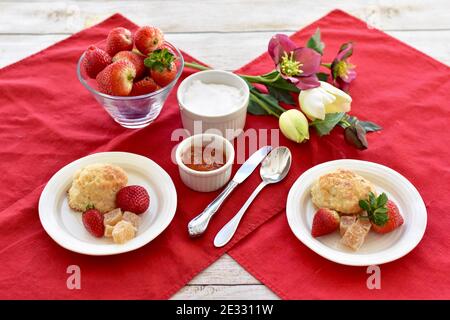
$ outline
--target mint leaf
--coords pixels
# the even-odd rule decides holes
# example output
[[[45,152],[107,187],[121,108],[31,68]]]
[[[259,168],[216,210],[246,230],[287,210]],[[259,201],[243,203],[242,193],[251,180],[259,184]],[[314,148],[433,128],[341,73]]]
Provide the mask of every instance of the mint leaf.
[[[341,120],[344,117],[345,113],[328,113],[330,114],[326,114],[325,119],[321,120],[316,120],[312,121],[310,125],[314,127],[319,135],[320,136],[326,135],[330,133],[331,131]]]
[[[321,40],[321,35],[320,30],[318,27],[315,32],[307,42],[306,46],[314,50],[320,54],[323,55],[323,50],[325,46],[325,45]]]
[[[376,197],[374,193],[370,192],[367,200],[359,200],[359,206],[367,212],[369,220],[373,223],[377,225],[382,226],[389,220],[388,214],[388,209],[386,206],[388,199],[386,193],[382,193],[380,196]]]
[[[369,201],[370,205],[372,208],[376,207],[376,203],[377,203],[375,195],[373,192],[370,192],[369,195]]]
[[[359,205],[363,210],[368,212],[369,210],[370,212],[370,206],[368,202],[364,200],[360,200],[359,203]]]
[[[384,207],[386,204],[388,200],[388,199],[387,195],[383,192],[377,199],[377,206],[380,207]]]

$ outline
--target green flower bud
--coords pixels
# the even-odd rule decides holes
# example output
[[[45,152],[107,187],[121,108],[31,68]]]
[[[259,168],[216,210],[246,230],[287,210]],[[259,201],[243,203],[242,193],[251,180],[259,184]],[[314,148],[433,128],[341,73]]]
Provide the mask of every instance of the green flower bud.
[[[300,143],[305,140],[309,139],[309,127],[307,118],[305,117],[303,113],[296,109],[291,109],[281,114],[279,121],[279,125],[280,129],[284,136],[290,140]]]

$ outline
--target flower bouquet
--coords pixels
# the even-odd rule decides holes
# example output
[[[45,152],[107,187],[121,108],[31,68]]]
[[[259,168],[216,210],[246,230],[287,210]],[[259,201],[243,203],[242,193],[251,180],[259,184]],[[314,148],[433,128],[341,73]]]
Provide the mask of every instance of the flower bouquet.
[[[283,134],[290,140],[300,143],[309,139],[309,128],[313,127],[319,136],[327,135],[337,126],[342,127],[346,141],[357,148],[362,150],[368,147],[366,136],[368,132],[381,130],[381,126],[369,121],[362,121],[350,115],[352,98],[348,93],[350,84],[356,77],[355,66],[351,64],[349,60],[353,53],[353,42],[343,43],[333,61],[329,63],[322,62],[322,56],[325,45],[321,40],[321,34],[318,28],[307,42],[305,47],[298,46],[285,34],[276,34],[271,38],[268,47],[268,52],[275,65],[275,69],[268,73],[260,75],[238,75],[246,81],[250,89],[250,100],[247,112],[254,115],[269,115],[279,118],[279,127]],[[194,62],[186,62],[185,66],[200,70],[205,70],[209,68]],[[329,73],[319,71],[321,66],[329,70]],[[286,109],[287,105],[293,108]]]

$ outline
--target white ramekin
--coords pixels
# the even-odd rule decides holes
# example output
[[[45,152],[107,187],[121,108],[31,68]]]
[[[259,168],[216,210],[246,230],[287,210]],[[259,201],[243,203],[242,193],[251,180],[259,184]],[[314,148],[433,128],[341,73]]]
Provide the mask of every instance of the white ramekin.
[[[175,156],[179,171],[180,176],[185,185],[196,191],[204,192],[208,192],[217,190],[224,186],[230,179],[235,155],[233,145],[226,139],[221,136],[213,134],[197,134],[189,137],[183,140],[178,146],[176,150]],[[226,160],[224,165],[216,170],[208,171],[196,171],[186,166],[182,161],[181,155],[189,149],[193,144],[195,145],[204,146],[209,144],[214,141],[224,148],[225,152]]]
[[[247,108],[249,101],[249,88],[245,81],[234,73],[218,70],[208,70],[195,73],[189,76],[182,81],[177,91],[177,98],[180,110],[181,118],[184,129],[188,130],[190,135],[205,133],[219,134],[231,140],[237,136],[242,132],[245,125]],[[235,109],[229,113],[216,116],[208,116],[191,111],[188,106],[183,103],[186,90],[191,84],[193,80],[200,80],[205,83],[212,83],[232,86],[240,90],[244,98],[241,104]],[[197,122],[197,128],[193,125]],[[198,127],[201,123],[201,128]]]

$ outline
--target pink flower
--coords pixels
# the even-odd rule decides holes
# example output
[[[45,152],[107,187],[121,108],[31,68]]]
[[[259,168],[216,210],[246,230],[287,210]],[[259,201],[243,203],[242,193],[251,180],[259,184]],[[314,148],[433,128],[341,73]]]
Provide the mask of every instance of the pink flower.
[[[268,52],[272,58],[276,65],[276,69],[280,72],[281,76],[295,85],[300,89],[305,90],[318,87],[320,84],[316,75],[319,71],[321,60],[321,55],[312,49],[304,47],[298,47],[288,36],[281,34],[277,34],[271,38],[268,47]]]
[[[356,78],[355,66],[349,62],[349,58],[353,52],[353,43],[349,42],[342,45],[337,55],[333,61],[331,65],[331,75],[335,86],[336,86],[344,91],[348,91],[349,86],[352,81]]]

